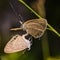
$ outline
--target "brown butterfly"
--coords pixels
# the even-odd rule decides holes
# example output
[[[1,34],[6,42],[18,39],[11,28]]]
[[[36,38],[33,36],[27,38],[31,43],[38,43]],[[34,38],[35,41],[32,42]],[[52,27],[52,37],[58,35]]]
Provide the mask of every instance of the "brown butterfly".
[[[11,2],[9,3],[13,11],[18,19],[19,21],[20,19],[20,23],[23,25],[19,28],[15,28],[10,30],[19,30],[23,29],[24,30],[29,34],[33,36],[34,38],[38,38],[42,36],[44,33],[47,27],[47,20],[43,18],[39,19],[35,19],[29,20],[23,23],[22,21],[21,23],[21,19],[23,22],[22,17],[19,13],[18,15],[14,8],[13,4]]]
[[[39,19],[35,19],[29,20],[23,23],[21,27],[22,28],[14,28],[10,30],[21,30],[21,29],[25,30],[28,34],[32,35],[34,38],[38,38],[42,36],[44,33],[47,27],[47,20],[43,18]]]

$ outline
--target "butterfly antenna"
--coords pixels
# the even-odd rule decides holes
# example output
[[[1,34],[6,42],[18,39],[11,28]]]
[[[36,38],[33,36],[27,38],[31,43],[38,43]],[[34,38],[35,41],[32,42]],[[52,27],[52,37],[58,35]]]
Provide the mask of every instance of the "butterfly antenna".
[[[10,1],[9,4],[11,7],[16,16],[19,21],[20,19],[20,24],[23,24],[22,20],[23,21],[22,15],[21,17],[20,13],[19,16],[15,9],[12,3]]]

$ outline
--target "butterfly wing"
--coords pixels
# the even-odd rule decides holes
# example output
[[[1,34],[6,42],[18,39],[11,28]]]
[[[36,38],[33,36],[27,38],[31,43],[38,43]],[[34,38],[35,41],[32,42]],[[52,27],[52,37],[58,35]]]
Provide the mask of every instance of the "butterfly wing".
[[[28,33],[34,37],[37,38],[41,37],[44,33],[44,31],[45,31],[47,27],[47,23],[46,19],[42,19],[44,18],[40,19],[36,19],[30,20],[26,22],[22,25],[24,25],[24,28],[27,32]]]
[[[14,36],[13,36],[11,40],[7,43],[4,49],[4,52],[7,53],[11,53],[21,51],[27,48],[27,44],[26,43],[20,35],[16,35]]]

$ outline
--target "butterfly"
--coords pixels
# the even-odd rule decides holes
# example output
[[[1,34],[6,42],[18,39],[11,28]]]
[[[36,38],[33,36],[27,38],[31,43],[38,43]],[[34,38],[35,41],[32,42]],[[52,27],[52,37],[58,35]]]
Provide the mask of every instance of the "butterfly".
[[[19,30],[23,29],[24,30],[29,34],[35,38],[37,38],[42,37],[42,36],[44,33],[47,27],[47,20],[43,18],[39,19],[32,19],[25,22],[23,24],[21,23],[23,22],[19,22],[22,24],[21,26],[20,28],[14,28],[10,30]]]
[[[30,51],[31,42],[29,40],[25,39],[25,36],[28,34],[23,34],[25,35],[20,36],[22,35],[17,35],[13,36],[10,40],[6,45],[4,49],[4,52],[7,53],[12,53],[20,51],[22,51],[28,48]]]
[[[39,38],[42,37],[42,36],[44,33],[47,27],[47,20],[43,18],[39,19],[32,19],[27,21],[23,23],[24,22],[20,21],[21,27],[19,28],[13,28],[9,30],[22,30],[27,32],[27,34],[23,34],[21,37],[21,35],[17,35],[13,36],[10,40],[6,45],[4,49],[4,52],[7,53],[11,53],[15,52],[22,51],[28,48],[30,50],[31,45],[31,41],[30,41],[24,37],[29,34],[35,38]],[[15,12],[15,11],[12,4],[10,2],[10,5],[12,8],[14,12]],[[20,15],[18,17],[22,17]],[[16,12],[15,14],[17,15]],[[19,18],[19,19],[20,19],[21,18]]]
[[[22,21],[23,21],[22,17],[19,13],[18,15],[14,8],[13,4],[11,2],[9,3],[13,11],[18,19],[19,21],[20,19],[21,27],[19,28],[13,28],[9,30],[22,30],[23,29],[24,30],[29,34],[35,38],[40,38],[44,33],[47,27],[47,20],[43,18],[39,19],[32,19],[27,21],[23,23]]]

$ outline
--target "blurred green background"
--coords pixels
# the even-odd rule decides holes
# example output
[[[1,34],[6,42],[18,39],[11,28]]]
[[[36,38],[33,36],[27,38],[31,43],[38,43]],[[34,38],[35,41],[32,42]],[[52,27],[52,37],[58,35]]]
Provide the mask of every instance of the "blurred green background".
[[[59,37],[54,33],[51,31],[47,30],[44,35],[39,39],[41,40],[32,38],[33,42],[32,43],[31,49],[30,51],[26,51],[23,55],[23,51],[21,52],[14,53],[10,54],[5,54],[4,51],[3,51],[6,44],[10,39],[10,38],[16,34],[21,34],[21,35],[25,33],[26,32],[20,31],[10,31],[10,28],[19,27],[20,27],[20,23],[19,22],[20,20],[18,16],[20,14],[22,17],[22,21],[25,22],[27,20],[35,18],[39,18],[29,10],[21,3],[17,0],[0,0],[0,59],[3,60],[60,60],[60,37]],[[60,33],[60,0],[23,0],[30,6],[39,14],[44,18],[46,18],[49,24],[53,27]],[[13,5],[14,7],[13,10],[9,3],[10,1]],[[17,15],[15,14],[16,11]],[[15,9],[15,12],[14,11]]]

